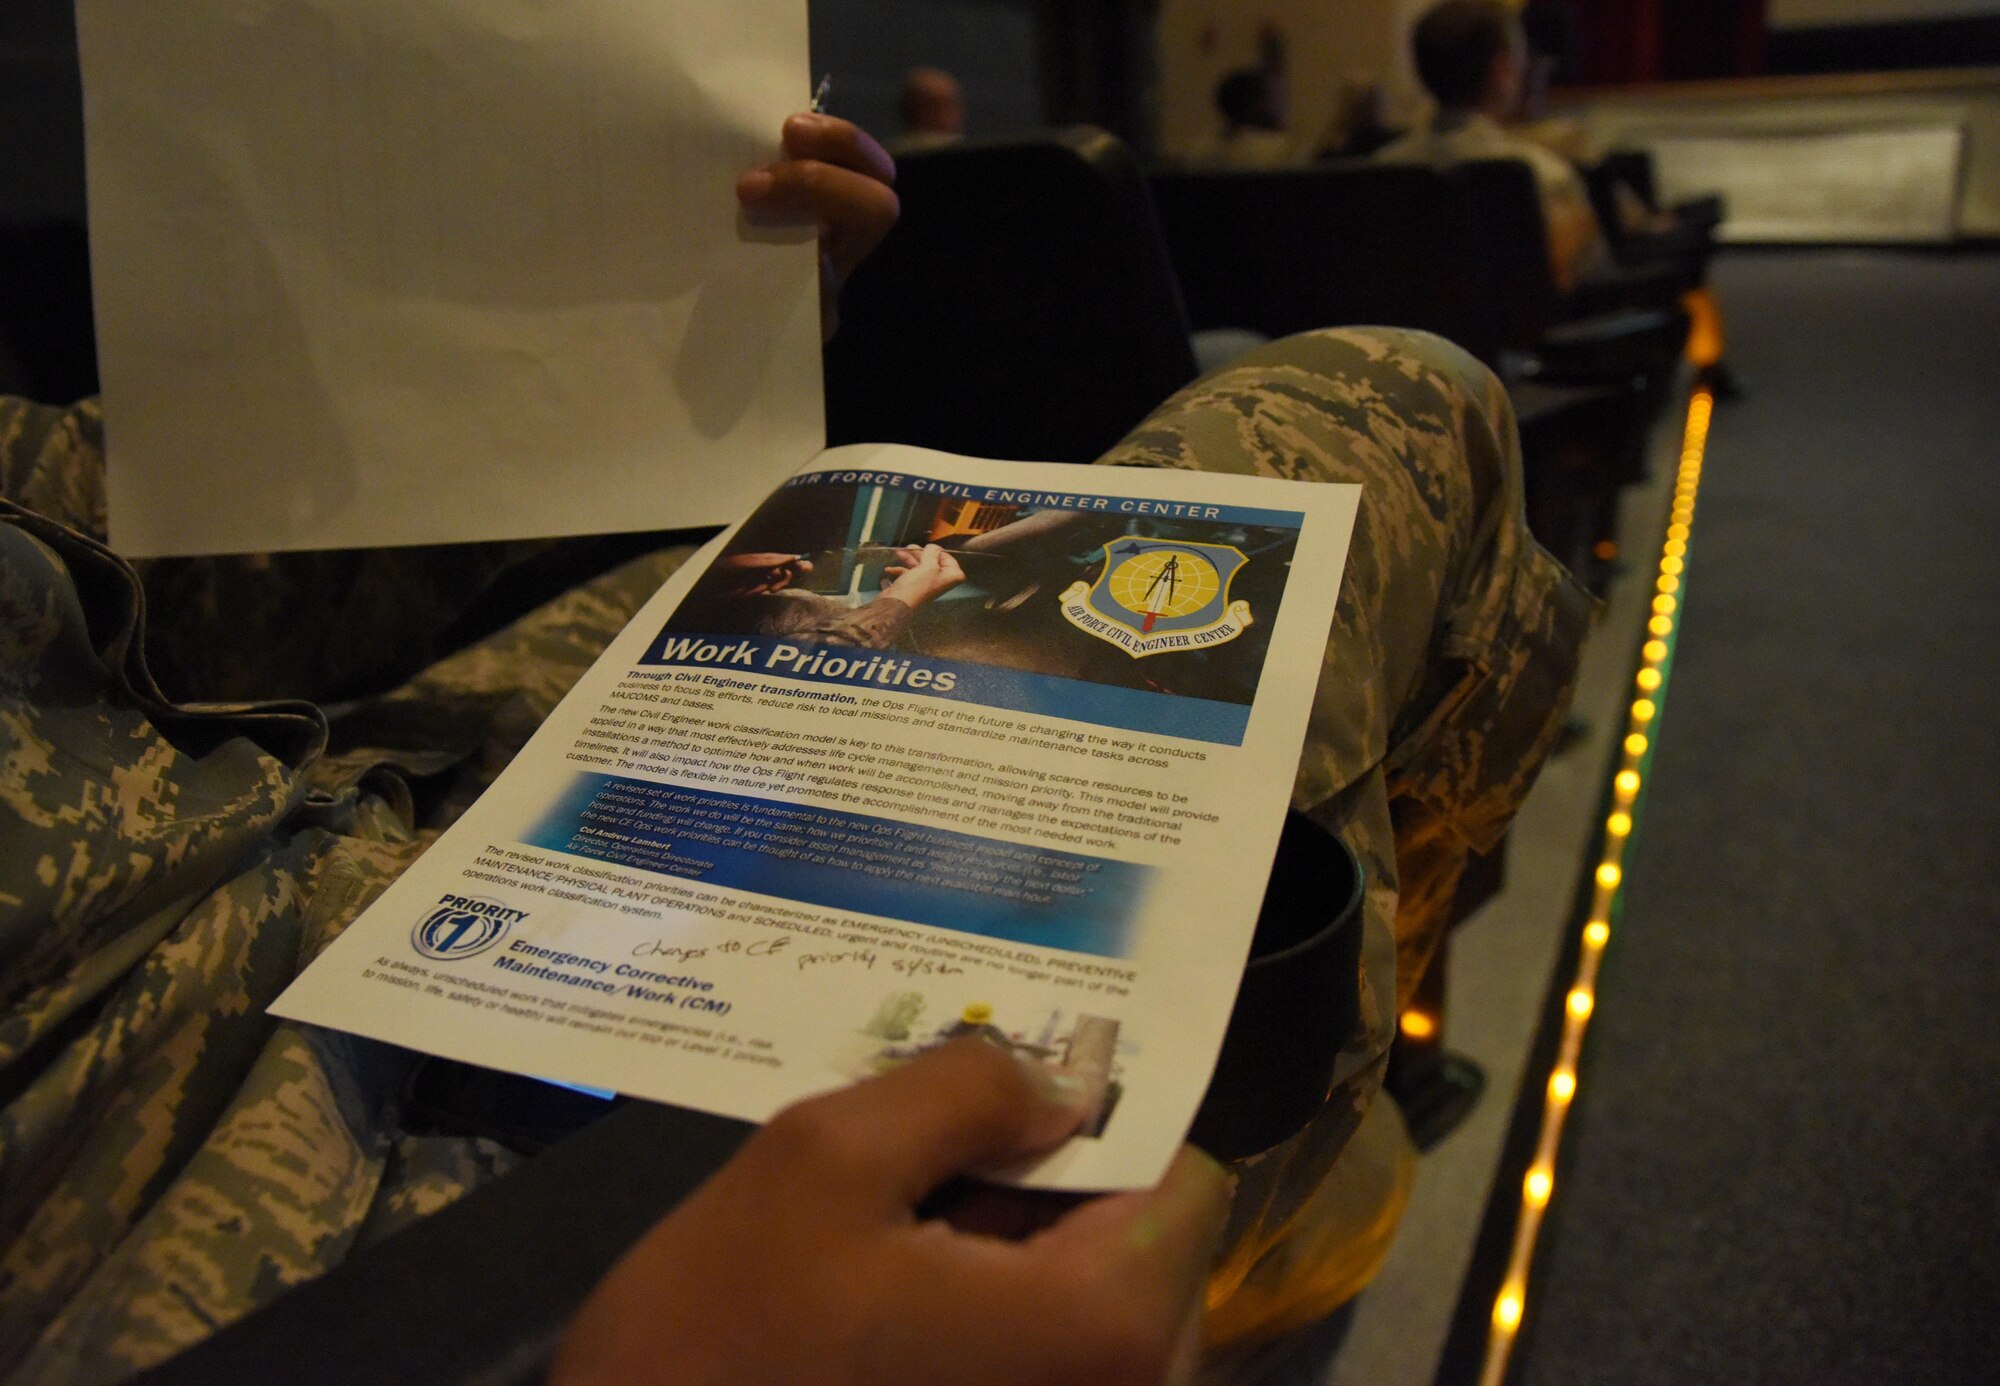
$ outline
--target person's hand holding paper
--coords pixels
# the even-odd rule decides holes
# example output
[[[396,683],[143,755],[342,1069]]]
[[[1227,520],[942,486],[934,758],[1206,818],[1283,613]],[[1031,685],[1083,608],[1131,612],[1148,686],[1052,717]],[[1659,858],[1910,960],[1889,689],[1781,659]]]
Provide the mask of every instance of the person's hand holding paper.
[[[1187,1381],[1194,1365],[1201,1290],[1229,1209],[1226,1176],[1208,1157],[1184,1148],[1156,1187],[1086,1201],[1019,1239],[966,1231],[918,1212],[935,1187],[963,1172],[1042,1151],[1072,1132],[1084,1111],[1036,1065],[1011,1059],[989,1044],[961,1040],[883,1077],[793,1107],[752,1138],[731,1162],[635,1245],[595,1290],[572,1323],[549,1376],[556,1386],[862,1381],[914,1386],[1086,1386]]]
[[[830,338],[837,325],[837,296],[847,278],[893,227],[899,213],[893,160],[871,136],[850,122],[815,112],[794,114],[783,126],[781,159],[744,175],[737,185],[738,196],[749,215],[774,222],[803,222],[817,226],[821,253],[822,333]]]

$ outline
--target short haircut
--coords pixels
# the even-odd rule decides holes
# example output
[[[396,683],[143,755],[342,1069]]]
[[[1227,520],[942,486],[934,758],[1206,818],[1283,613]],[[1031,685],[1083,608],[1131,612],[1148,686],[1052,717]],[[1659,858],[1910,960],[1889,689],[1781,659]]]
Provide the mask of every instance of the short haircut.
[[[899,96],[899,113],[904,129],[910,131],[934,129],[939,118],[963,101],[959,83],[949,72],[933,67],[916,67],[907,72]]]
[[[1495,58],[1509,48],[1517,20],[1514,10],[1502,0],[1446,0],[1427,11],[1416,24],[1413,37],[1414,60],[1419,78],[1441,106],[1452,109],[1476,109],[1485,98]]]

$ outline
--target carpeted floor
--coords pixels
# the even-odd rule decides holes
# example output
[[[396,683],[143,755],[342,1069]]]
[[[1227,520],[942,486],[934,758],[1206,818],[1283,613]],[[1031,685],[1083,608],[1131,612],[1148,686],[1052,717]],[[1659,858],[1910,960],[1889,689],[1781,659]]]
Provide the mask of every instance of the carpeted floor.
[[[1513,1379],[1536,1386],[1591,1384],[2000,1382],[2000,258],[1826,251],[1730,255],[1716,274],[1748,398],[1717,413],[1697,516],[1683,624],[1619,928],[1606,967]]]

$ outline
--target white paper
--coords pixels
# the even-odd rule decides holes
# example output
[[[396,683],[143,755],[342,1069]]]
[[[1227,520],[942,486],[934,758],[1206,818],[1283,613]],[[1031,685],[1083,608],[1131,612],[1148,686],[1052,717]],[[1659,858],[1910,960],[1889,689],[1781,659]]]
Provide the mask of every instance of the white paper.
[[[1101,1130],[1073,1139],[1024,1177],[1036,1185],[1085,1189],[1143,1185],[1158,1178],[1192,1120],[1217,1054],[1273,857],[1340,583],[1360,488],[1174,471],[989,463],[889,446],[829,451],[705,554],[817,554],[774,596],[694,561],[647,604],[487,793],[292,985],[273,1012],[484,1065],[761,1121],[792,1100],[854,1080],[965,1027],[1073,1071],[1100,1100]],[[1060,523],[1023,548],[960,558],[964,583],[915,607],[908,628],[861,645],[827,643],[807,618],[897,615],[880,588],[885,552],[955,520],[994,547],[1053,517]]]
[[[738,175],[774,155],[781,119],[807,103],[810,85],[803,0],[633,6],[617,0],[78,0],[85,77],[92,251],[108,441],[111,539],[128,556],[451,542],[729,523],[824,444],[812,231],[745,227],[732,192]]]

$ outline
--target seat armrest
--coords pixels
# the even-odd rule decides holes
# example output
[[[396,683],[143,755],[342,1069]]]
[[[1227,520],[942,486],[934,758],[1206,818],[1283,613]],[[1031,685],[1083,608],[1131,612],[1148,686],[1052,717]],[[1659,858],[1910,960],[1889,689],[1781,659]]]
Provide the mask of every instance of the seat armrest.
[[[1587,277],[1564,301],[1562,319],[1568,320],[1633,309],[1674,309],[1685,289],[1693,287],[1680,266],[1669,264],[1619,265]]]
[[[1689,321],[1681,310],[1623,310],[1567,322],[1550,330],[1536,347],[1532,378],[1548,383],[1605,383],[1653,376],[1675,365],[1685,344]]]

